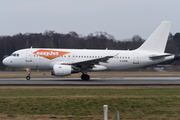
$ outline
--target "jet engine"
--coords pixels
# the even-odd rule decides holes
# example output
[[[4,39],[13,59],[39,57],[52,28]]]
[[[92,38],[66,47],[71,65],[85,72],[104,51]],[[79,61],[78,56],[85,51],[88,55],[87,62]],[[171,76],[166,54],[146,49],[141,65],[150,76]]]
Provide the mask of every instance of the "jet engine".
[[[51,72],[52,75],[57,76],[66,76],[71,75],[71,72],[72,70],[70,65],[55,65],[54,64],[53,69]]]
[[[52,72],[51,70],[51,75],[58,76],[68,76],[72,74],[73,73],[78,73],[79,71],[80,70],[75,70],[69,65],[54,65],[53,68]]]

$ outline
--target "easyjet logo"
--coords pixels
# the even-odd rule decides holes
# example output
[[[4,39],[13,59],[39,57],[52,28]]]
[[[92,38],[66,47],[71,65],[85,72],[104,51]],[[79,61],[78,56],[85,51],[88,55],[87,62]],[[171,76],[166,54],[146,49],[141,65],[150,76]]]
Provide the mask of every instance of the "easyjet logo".
[[[42,57],[46,58],[50,60],[54,59],[60,56],[62,56],[71,52],[58,51],[50,50],[40,50],[42,49],[38,50],[32,53]]]

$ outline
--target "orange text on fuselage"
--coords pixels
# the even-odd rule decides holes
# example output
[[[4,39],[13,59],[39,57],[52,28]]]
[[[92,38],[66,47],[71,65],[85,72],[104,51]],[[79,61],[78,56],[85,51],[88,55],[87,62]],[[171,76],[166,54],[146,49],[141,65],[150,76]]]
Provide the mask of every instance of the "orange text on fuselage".
[[[54,59],[60,56],[62,56],[71,52],[58,51],[52,50],[45,50],[42,49],[38,50],[32,53],[37,55],[40,56],[41,56],[50,60]]]

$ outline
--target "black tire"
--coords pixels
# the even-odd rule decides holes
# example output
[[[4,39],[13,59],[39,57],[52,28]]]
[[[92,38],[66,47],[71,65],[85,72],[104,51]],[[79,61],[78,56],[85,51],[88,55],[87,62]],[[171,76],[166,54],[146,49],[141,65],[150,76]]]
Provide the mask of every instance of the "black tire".
[[[81,75],[81,79],[84,80],[84,75]]]
[[[83,75],[85,74],[81,75],[81,79],[87,81],[91,78],[90,77],[89,75]]]
[[[26,80],[30,80],[30,78],[32,77],[28,76],[27,75]]]

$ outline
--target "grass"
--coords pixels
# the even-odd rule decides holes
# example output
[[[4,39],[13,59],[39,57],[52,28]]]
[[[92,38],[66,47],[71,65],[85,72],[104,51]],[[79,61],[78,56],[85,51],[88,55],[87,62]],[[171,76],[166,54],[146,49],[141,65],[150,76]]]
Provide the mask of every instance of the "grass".
[[[59,87],[25,87],[5,86],[0,88],[0,119],[37,119],[54,119],[75,120],[80,120],[78,119],[88,120],[92,119],[101,120],[103,119],[103,105],[108,104],[108,112],[109,120],[113,120],[116,119],[116,111],[118,110],[122,120],[136,120],[134,119],[143,120],[155,120],[153,119],[173,120],[180,119],[180,86],[172,87],[163,87],[159,86],[153,87],[141,87],[143,86],[135,87],[112,87],[73,87],[69,86],[65,87],[57,86]]]

